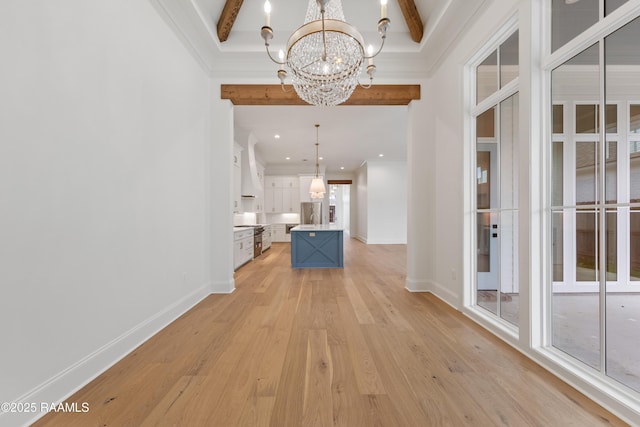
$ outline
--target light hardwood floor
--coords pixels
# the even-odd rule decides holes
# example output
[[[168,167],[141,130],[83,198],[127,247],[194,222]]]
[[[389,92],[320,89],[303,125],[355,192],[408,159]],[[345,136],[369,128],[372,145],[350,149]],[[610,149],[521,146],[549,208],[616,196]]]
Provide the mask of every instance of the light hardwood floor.
[[[432,295],[405,291],[405,249],[404,245],[366,245],[354,240],[345,241],[345,269],[290,269],[289,244],[275,244],[264,255],[236,271],[236,291],[229,295],[210,296],[73,396],[67,402],[89,402],[90,412],[83,414],[47,414],[35,426],[348,426],[563,426],[627,425]]]

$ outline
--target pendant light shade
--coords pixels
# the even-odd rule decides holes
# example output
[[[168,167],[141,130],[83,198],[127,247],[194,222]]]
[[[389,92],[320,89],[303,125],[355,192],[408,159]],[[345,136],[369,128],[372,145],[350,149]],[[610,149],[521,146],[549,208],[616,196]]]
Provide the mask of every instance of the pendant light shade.
[[[311,185],[309,191],[312,199],[319,199],[324,198],[326,191],[324,183],[322,179],[318,177],[317,177],[312,180]]]
[[[316,130],[316,167],[315,176],[312,181],[310,187],[309,191],[311,199],[323,199],[325,195],[326,191],[323,179],[319,178],[319,161],[318,148],[319,144],[318,140],[319,124],[315,124]]]

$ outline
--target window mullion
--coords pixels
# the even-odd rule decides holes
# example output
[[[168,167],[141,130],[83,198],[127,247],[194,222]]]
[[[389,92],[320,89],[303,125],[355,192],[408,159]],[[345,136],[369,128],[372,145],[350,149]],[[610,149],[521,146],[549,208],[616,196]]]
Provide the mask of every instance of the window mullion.
[[[599,321],[600,329],[600,372],[606,375],[606,290],[607,258],[606,231],[606,142],[606,95],[605,74],[606,70],[605,57],[605,50],[604,37],[599,42],[599,107],[598,112],[599,130],[599,137],[600,143],[598,153],[597,173],[598,199],[596,204],[600,206],[598,210],[598,237],[599,243],[598,247],[599,285],[599,304],[600,308],[599,313],[600,317]],[[601,11],[602,14],[602,5],[603,1],[600,1]]]

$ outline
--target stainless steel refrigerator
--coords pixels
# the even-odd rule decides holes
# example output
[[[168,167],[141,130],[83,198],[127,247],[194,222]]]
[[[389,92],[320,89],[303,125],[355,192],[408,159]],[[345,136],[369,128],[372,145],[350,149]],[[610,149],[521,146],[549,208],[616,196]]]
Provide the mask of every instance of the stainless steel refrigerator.
[[[322,202],[301,202],[301,214],[300,218],[301,224],[322,224]]]

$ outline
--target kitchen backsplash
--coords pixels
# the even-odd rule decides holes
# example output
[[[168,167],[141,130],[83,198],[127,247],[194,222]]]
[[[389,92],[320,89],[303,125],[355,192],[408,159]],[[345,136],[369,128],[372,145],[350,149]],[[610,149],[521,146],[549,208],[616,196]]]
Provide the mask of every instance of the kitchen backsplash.
[[[276,224],[280,223],[287,224],[300,224],[300,213],[266,213],[266,222],[272,224]]]
[[[256,217],[256,213],[252,212],[246,212],[244,213],[240,213],[234,214],[233,223],[234,226],[246,225],[250,225],[257,224]]]

